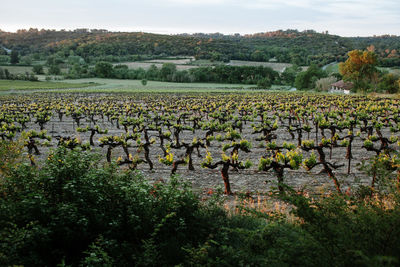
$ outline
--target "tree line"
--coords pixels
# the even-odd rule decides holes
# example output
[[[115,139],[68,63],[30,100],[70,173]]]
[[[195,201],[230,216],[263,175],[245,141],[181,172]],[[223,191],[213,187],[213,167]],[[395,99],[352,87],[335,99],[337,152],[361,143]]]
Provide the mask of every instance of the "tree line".
[[[273,84],[280,84],[280,74],[269,67],[257,66],[232,66],[222,65],[194,68],[187,70],[178,70],[175,64],[171,63],[164,63],[160,69],[153,64],[147,69],[140,68],[136,69],[129,69],[127,65],[113,65],[107,62],[99,62],[92,68],[85,68],[78,65],[75,65],[66,76],[68,78],[93,77],[107,78],[124,79],[133,79],[172,82],[199,82],[241,84],[257,84],[262,87],[268,88]]]

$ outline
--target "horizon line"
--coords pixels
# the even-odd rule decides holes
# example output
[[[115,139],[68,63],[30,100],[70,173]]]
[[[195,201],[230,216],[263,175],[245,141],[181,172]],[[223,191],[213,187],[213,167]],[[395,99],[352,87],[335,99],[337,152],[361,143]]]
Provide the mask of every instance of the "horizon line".
[[[86,30],[90,32],[94,30],[100,31],[104,31],[112,33],[138,33],[136,32],[146,33],[166,35],[188,35],[203,34],[207,35],[218,34],[229,36],[239,35],[243,37],[247,35],[253,35],[267,33],[272,33],[281,31],[283,32],[292,30],[293,31],[297,31],[300,33],[304,33],[308,31],[312,31],[316,33],[342,37],[382,37],[386,36],[395,37],[399,37],[400,35],[387,33],[385,34],[378,34],[358,36],[350,35],[341,35],[332,33],[328,30],[324,31],[317,31],[313,29],[306,29],[302,30],[296,29],[280,29],[274,30],[249,33],[239,32],[226,32],[218,31],[214,32],[208,31],[188,31],[190,32],[179,31],[157,30],[158,29],[150,30],[144,30],[134,29],[130,30],[126,29],[115,29],[93,28],[89,27],[71,28],[50,28],[32,27],[27,28],[19,28],[15,30],[4,30],[0,28],[0,32],[13,33],[18,33],[18,31],[29,31],[33,29],[39,31],[43,30],[48,31],[64,31],[73,32],[79,30]]]

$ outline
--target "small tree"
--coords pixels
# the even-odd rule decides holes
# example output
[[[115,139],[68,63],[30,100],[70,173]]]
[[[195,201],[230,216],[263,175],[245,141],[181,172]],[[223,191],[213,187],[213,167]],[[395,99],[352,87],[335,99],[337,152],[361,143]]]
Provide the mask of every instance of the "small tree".
[[[298,73],[295,80],[295,87],[300,90],[302,90],[311,89],[315,87],[315,82],[320,78],[326,77],[327,76],[326,72],[319,68],[315,65],[311,65],[306,71]]]
[[[376,66],[378,61],[375,53],[370,51],[353,50],[348,53],[348,59],[343,63],[339,63],[339,71],[343,78],[354,83],[354,88],[357,90],[361,89],[364,90],[369,87],[369,83],[371,83],[377,72]]]
[[[164,63],[160,71],[161,79],[164,81],[169,81],[171,80],[173,75],[176,73],[177,69],[176,70],[176,65],[172,63]]]
[[[400,84],[400,80],[397,79],[400,78],[390,73],[389,73],[382,76],[378,85],[378,91],[383,92],[391,93],[393,94],[398,92],[399,90]]]
[[[38,75],[43,74],[44,74],[44,70],[42,65],[34,65],[32,69],[33,72]]]
[[[107,62],[98,62],[95,66],[94,70],[97,76],[97,77],[104,78],[112,78],[114,74],[114,72],[112,64]]]
[[[15,64],[19,63],[19,53],[17,51],[13,50],[11,52],[10,58],[10,62],[11,64]]]
[[[54,65],[50,65],[48,69],[48,74],[51,75],[59,75],[61,74],[61,70],[59,66],[60,65],[52,64]]]
[[[264,89],[268,89],[272,86],[272,82],[270,78],[271,77],[265,77],[257,81],[257,87],[260,88]]]

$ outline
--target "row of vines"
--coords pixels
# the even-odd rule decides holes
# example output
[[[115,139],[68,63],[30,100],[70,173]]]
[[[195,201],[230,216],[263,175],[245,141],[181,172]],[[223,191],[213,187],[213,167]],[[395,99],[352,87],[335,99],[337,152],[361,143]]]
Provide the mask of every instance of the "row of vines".
[[[377,182],[373,164],[383,164],[394,173],[399,170],[398,150],[400,125],[400,100],[360,96],[260,93],[234,94],[40,94],[0,97],[0,138],[4,140],[21,140],[32,165],[37,164],[37,159],[47,147],[63,146],[69,149],[99,149],[105,154],[104,160],[134,169],[150,171],[168,167],[172,175],[180,168],[187,168],[191,171],[206,168],[220,171],[225,187],[225,194],[231,194],[229,175],[232,171],[273,172],[277,179],[279,191],[283,191],[285,170],[303,170],[327,175],[338,193],[343,193],[342,184],[336,173],[349,174],[355,172],[362,160],[371,160],[372,164],[370,185],[373,189]]]

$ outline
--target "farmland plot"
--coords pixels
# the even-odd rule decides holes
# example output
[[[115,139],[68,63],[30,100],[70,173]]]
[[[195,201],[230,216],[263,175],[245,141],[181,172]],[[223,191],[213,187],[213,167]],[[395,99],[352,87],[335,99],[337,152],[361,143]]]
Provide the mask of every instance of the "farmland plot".
[[[326,188],[343,192],[352,184],[359,183],[377,186],[374,174],[368,175],[358,169],[362,162],[378,156],[392,157],[392,153],[398,151],[400,124],[398,100],[348,96],[285,94],[272,93],[268,94],[253,93],[241,94],[169,94],[161,93],[147,94],[40,94],[29,96],[9,96],[0,98],[2,129],[0,133],[3,139],[14,139],[23,138],[33,164],[38,164],[52,147],[63,146],[68,148],[91,149],[102,154],[104,161],[116,162],[123,168],[132,168],[142,172],[151,180],[166,179],[172,172],[189,179],[198,190],[211,190],[222,185],[227,193],[239,191],[264,192],[281,181],[297,188],[304,187],[314,192]]]

